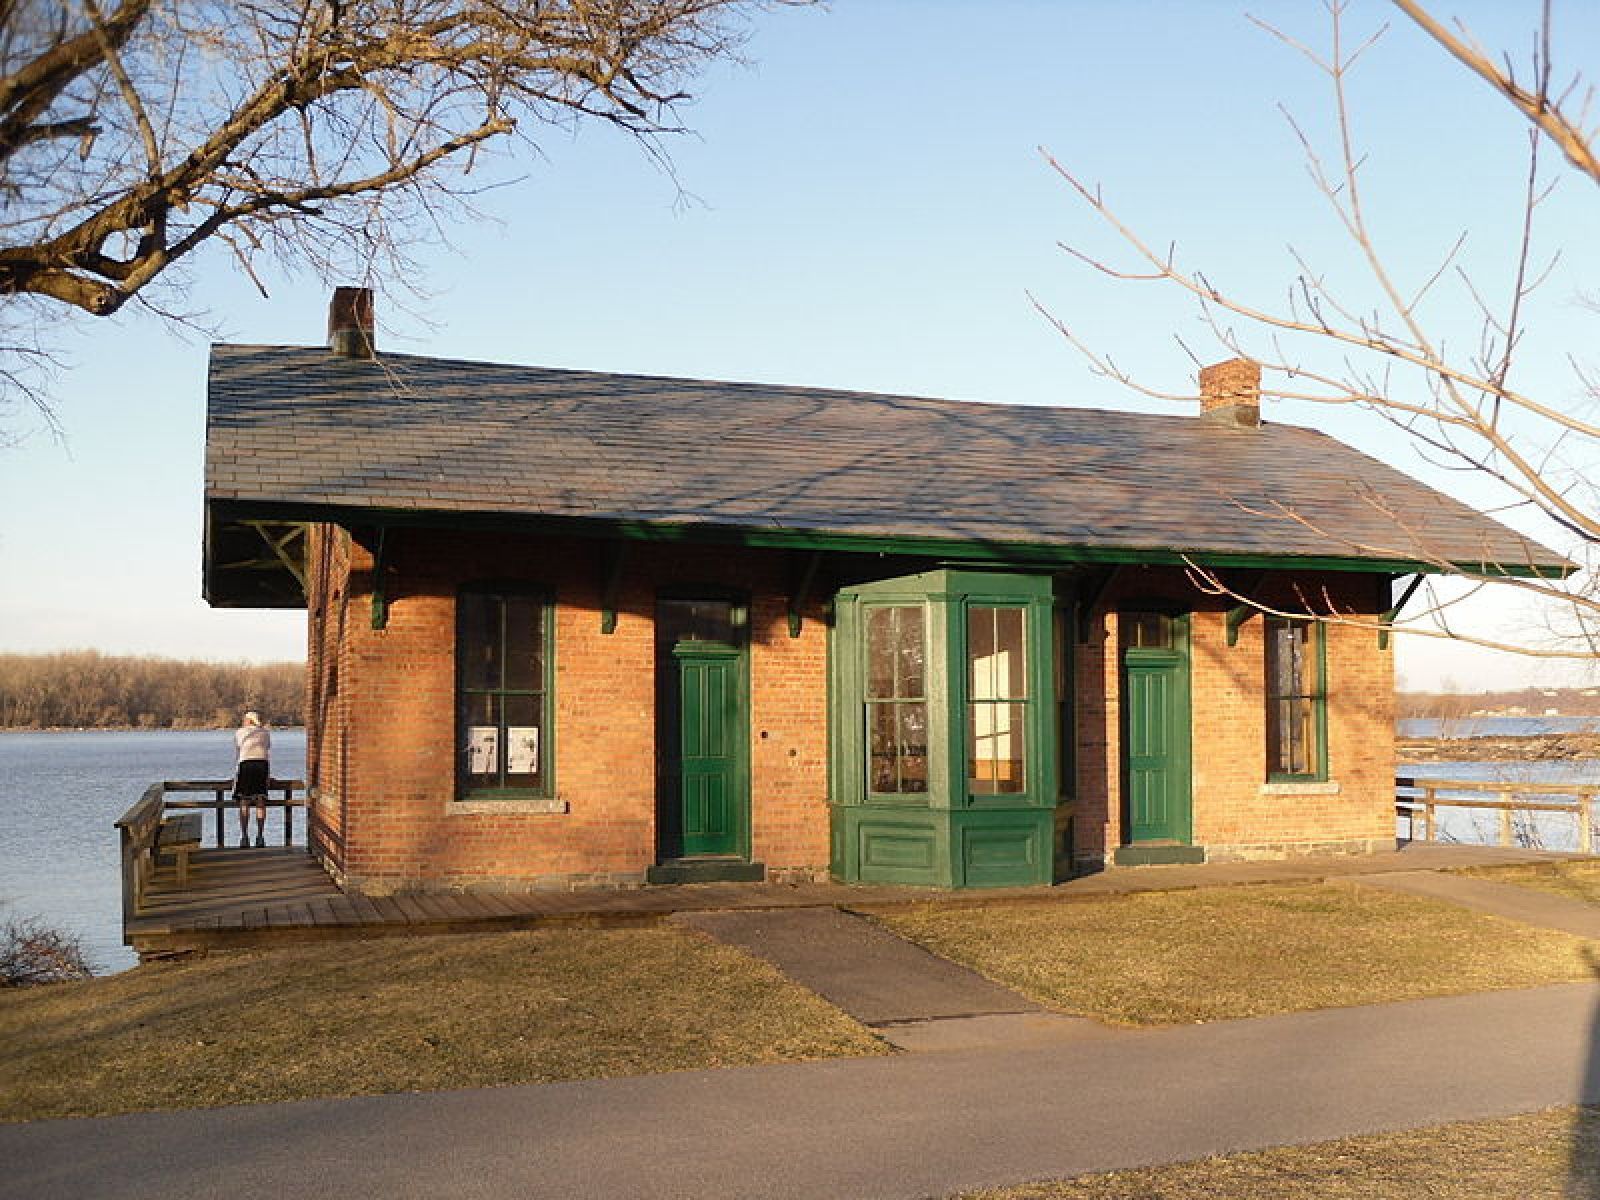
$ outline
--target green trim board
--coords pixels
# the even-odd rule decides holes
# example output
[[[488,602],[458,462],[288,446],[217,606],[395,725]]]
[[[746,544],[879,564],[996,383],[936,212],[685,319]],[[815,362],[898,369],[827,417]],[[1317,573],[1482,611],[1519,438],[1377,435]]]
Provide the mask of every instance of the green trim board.
[[[1343,556],[1273,555],[1250,551],[1171,547],[1113,547],[1027,542],[909,537],[713,524],[678,524],[635,519],[556,517],[516,514],[370,508],[352,505],[208,499],[203,593],[212,606],[247,604],[264,591],[259,581],[231,590],[219,586],[227,566],[217,562],[212,549],[225,530],[250,521],[318,522],[525,533],[677,543],[729,545],[852,553],[889,554],[1013,566],[1135,564],[1278,570],[1321,570],[1384,574],[1461,573],[1479,577],[1563,578],[1577,568],[1569,562],[1561,566],[1462,561],[1445,564],[1402,559]],[[290,606],[291,587],[271,603],[275,606]]]

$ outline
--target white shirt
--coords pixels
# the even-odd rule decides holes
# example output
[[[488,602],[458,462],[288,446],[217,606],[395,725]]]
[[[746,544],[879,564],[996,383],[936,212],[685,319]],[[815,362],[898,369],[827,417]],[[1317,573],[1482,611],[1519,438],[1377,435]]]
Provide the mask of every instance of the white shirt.
[[[235,731],[235,737],[239,762],[254,760],[268,761],[270,746],[270,735],[267,729],[261,726],[244,726]]]

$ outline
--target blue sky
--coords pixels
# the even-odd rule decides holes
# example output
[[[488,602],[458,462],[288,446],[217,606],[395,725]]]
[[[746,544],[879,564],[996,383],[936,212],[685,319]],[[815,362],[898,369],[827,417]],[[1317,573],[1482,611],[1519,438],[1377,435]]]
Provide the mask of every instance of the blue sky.
[[[1058,241],[1114,253],[1100,225],[1039,157],[1040,146],[1107,190],[1126,218],[1228,287],[1276,301],[1295,273],[1286,246],[1342,277],[1354,266],[1306,176],[1280,102],[1320,136],[1328,131],[1328,91],[1311,66],[1226,3],[1113,4],[839,0],[829,9],[782,10],[759,18],[745,66],[720,66],[703,77],[684,117],[696,133],[670,142],[677,184],[613,130],[544,131],[539,153],[507,169],[521,179],[484,199],[485,219],[454,224],[448,245],[418,251],[424,298],[381,302],[382,345],[395,350],[546,365],[817,385],[1023,403],[1132,407],[1151,404],[1095,376],[1028,302],[1029,293],[1153,384],[1182,391],[1193,373],[1175,333],[1205,356],[1215,349],[1178,297],[1097,277],[1060,253]],[[83,322],[63,336],[69,360],[53,390],[64,441],[37,432],[0,454],[0,651],[73,648],[231,659],[293,658],[304,652],[299,614],[208,611],[198,597],[205,342],[132,312],[108,322]],[[1489,287],[1501,286],[1520,182],[1522,125],[1385,5],[1362,0],[1349,13],[1353,28],[1393,25],[1355,79],[1356,114],[1379,236],[1401,268],[1422,275],[1464,228],[1469,266]],[[1561,403],[1577,399],[1564,354],[1592,345],[1595,316],[1576,301],[1596,269],[1593,188],[1568,178],[1546,208],[1545,245],[1564,254],[1535,315],[1522,385]],[[323,338],[326,289],[310,277],[273,277],[265,300],[215,252],[198,261],[187,298],[230,341],[312,344]],[[1436,471],[1377,419],[1347,410],[1280,405],[1269,418],[1318,426],[1480,507],[1494,502],[1474,481]],[[1476,687],[1554,678],[1550,666],[1403,639],[1399,669],[1409,685]],[[1454,4],[1487,43],[1515,51],[1528,44],[1536,3]],[[1571,4],[1558,7],[1560,60],[1570,67],[1600,61],[1600,18]],[[1327,37],[1319,6],[1265,2],[1249,10],[1320,46]],[[1436,319],[1458,339],[1476,336],[1476,319],[1459,295],[1441,300]],[[1495,632],[1531,619],[1520,603],[1476,606],[1479,627]]]

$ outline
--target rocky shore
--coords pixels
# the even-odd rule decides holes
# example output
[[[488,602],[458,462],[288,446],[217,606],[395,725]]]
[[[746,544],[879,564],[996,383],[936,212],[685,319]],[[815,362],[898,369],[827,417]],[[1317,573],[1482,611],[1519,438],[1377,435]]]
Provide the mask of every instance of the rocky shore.
[[[1600,734],[1587,731],[1526,736],[1493,736],[1466,738],[1396,738],[1397,759],[1402,762],[1421,763],[1445,761],[1558,761],[1600,758]]]

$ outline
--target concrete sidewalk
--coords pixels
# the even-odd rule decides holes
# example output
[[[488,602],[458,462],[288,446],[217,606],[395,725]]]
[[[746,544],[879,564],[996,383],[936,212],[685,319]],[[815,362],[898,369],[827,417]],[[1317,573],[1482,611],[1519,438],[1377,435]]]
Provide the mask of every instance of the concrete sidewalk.
[[[751,910],[680,914],[673,920],[762,958],[901,1049],[922,1051],[1029,1045],[1088,1036],[1100,1029],[1096,1022],[1049,1012],[1030,999],[927,950],[862,917],[829,907],[787,910]]]
[[[226,1194],[230,1200],[278,1200],[288,1194],[346,1199],[596,1197],[918,1200],[971,1188],[1101,1171],[1600,1100],[1594,1020],[1600,985],[1577,984],[1135,1032],[1107,1030],[1068,1044],[672,1074],[531,1087],[391,1096],[0,1126],[0,1197],[37,1200],[98,1196],[160,1199]]]
[[[1349,877],[1349,882],[1382,890],[1435,899],[1535,926],[1559,931],[1590,939],[1600,939],[1600,907],[1548,892],[1482,877],[1431,871],[1409,871]]]

